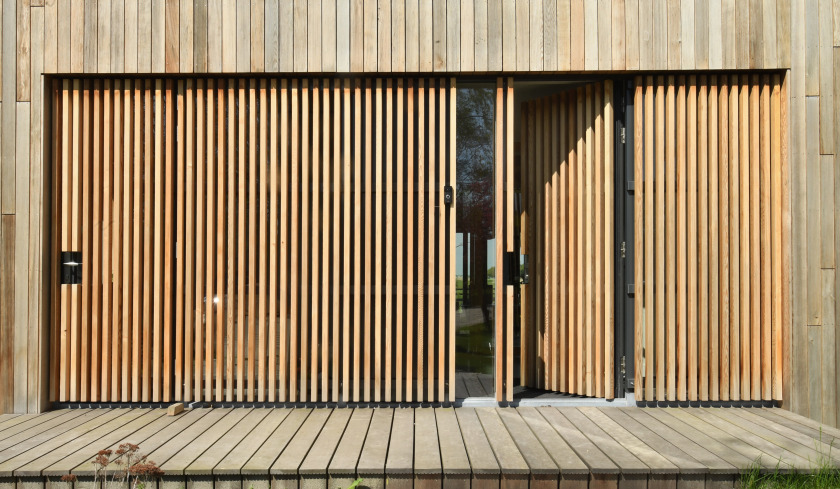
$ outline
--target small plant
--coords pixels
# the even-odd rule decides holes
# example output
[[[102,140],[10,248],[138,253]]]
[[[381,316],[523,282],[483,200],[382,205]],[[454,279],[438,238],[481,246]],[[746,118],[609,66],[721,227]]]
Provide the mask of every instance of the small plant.
[[[95,466],[94,478],[92,489],[116,489],[116,486],[121,486],[125,483],[129,483],[129,489],[145,489],[149,480],[161,477],[164,473],[155,462],[148,460],[146,455],[140,453],[138,444],[125,443],[120,445],[116,451],[107,449],[99,451],[91,462]],[[65,482],[77,482],[77,477],[73,474],[67,474],[60,479]]]
[[[346,489],[355,489],[363,480],[362,478],[358,478]]]
[[[753,464],[752,468],[741,474],[740,481],[740,489],[835,489],[840,488],[840,469],[831,463],[828,457],[822,456],[811,471],[786,473],[780,472],[780,464],[771,472],[762,473],[759,463]]]

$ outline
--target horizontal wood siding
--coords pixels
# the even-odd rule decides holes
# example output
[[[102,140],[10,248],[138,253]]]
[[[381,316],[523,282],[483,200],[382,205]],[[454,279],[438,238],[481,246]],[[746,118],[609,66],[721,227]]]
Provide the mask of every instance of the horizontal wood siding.
[[[636,345],[645,345],[636,398],[647,401],[783,400],[784,301],[781,297],[788,271],[783,267],[783,243],[790,230],[783,222],[784,194],[783,156],[769,148],[781,146],[785,132],[778,99],[781,88],[779,76],[762,75],[637,77],[635,108],[642,113],[635,126],[637,146],[635,164],[637,202],[644,202],[645,212],[637,217],[635,242],[640,245],[636,256],[635,301],[642,314],[635,316]]]
[[[54,165],[60,175],[55,235],[62,251],[82,251],[82,284],[59,286],[63,306],[55,310],[53,332],[62,340],[53,361],[58,365],[54,400],[65,402],[273,401],[452,401],[454,390],[451,278],[450,206],[443,205],[442,185],[454,183],[453,137],[446,138],[454,110],[454,79],[239,79],[217,79],[105,81],[66,79],[53,87],[54,117],[62,135],[56,146]],[[409,246],[425,285],[418,287],[393,272],[413,265],[395,239],[398,233],[419,236]],[[110,252],[112,240],[124,242],[120,259],[96,259]],[[362,277],[353,287],[336,287],[351,277]],[[416,331],[404,316],[424,318]],[[408,348],[392,339],[417,336]],[[414,369],[411,358],[424,359]],[[362,123],[348,125],[351,116]]]
[[[612,217],[613,146],[611,138],[613,123],[612,80],[592,84],[523,103],[520,121],[522,130],[521,155],[523,196],[520,219],[523,227],[523,252],[528,258],[530,277],[525,289],[521,318],[523,385],[578,395],[614,398],[614,385],[612,363],[615,348],[612,340],[614,303],[604,285],[611,283],[613,274],[611,263],[614,221]]]

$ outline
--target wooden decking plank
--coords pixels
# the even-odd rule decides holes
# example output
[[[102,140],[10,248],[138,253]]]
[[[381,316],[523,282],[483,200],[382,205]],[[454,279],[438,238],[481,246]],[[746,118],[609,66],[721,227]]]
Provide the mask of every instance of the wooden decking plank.
[[[536,409],[543,417],[577,454],[588,467],[593,474],[618,474],[620,471],[618,466],[580,431],[565,417],[556,409],[552,407],[542,407]]]
[[[305,409],[293,409],[267,439],[242,467],[241,472],[244,475],[253,475],[268,474],[271,466],[272,466],[301,427],[313,410],[307,408]]]
[[[85,446],[77,450],[72,454],[60,460],[41,470],[44,476],[58,476],[66,474],[81,466],[83,471],[93,475],[94,471],[84,466],[94,458],[100,450],[110,448],[115,444],[126,440],[139,430],[160,419],[166,417],[166,409],[147,410],[140,416],[115,428],[101,437],[92,440]]]
[[[414,470],[415,474],[438,474],[442,473],[442,468],[441,455],[434,409],[430,408],[416,408],[415,413],[414,456]]]
[[[223,408],[218,411],[227,411],[225,415],[210,426],[190,443],[189,447],[194,449],[187,449],[181,450],[166,461],[158,465],[169,475],[179,475],[186,474],[186,469],[197,459],[252,411],[250,409],[232,408]]]
[[[619,410],[624,414],[628,416],[672,445],[676,447],[707,467],[711,474],[735,474],[739,470],[719,456],[703,447],[695,440],[686,436],[680,431],[668,426],[648,413],[656,410],[642,410],[630,408]]]
[[[470,474],[470,464],[463,439],[460,435],[460,429],[454,408],[435,408],[435,415],[438,433],[443,435],[439,439],[442,466],[444,474]]]
[[[197,458],[190,463],[184,470],[184,475],[209,475],[215,473],[215,468],[242,440],[246,438],[263,419],[268,414],[268,410],[264,409],[251,409],[240,421],[233,426]]]
[[[139,446],[142,453],[148,452],[148,446],[144,442],[163,430],[169,431],[170,427],[177,421],[186,417],[186,415],[178,417],[168,416],[164,415],[166,410],[161,409],[162,413],[158,418],[130,434],[119,437],[107,447],[100,447],[116,451],[120,444],[129,442]],[[79,464],[74,468],[70,472],[78,476],[94,476],[95,472],[90,462],[92,455],[88,453]]]
[[[755,414],[756,409],[746,408],[732,410],[732,414],[745,421],[758,426],[767,431],[783,437],[811,449],[817,453],[826,457],[832,459],[836,462],[840,462],[840,453],[835,452],[831,442],[827,443],[823,440],[806,435],[796,430]]]
[[[145,439],[140,446],[140,450],[144,453],[152,453],[169,441],[181,436],[181,433],[212,411],[208,409],[192,409],[172,419],[176,420],[167,426],[165,430],[161,430]],[[162,459],[157,458],[153,458],[154,462],[158,462]]]
[[[48,431],[47,436],[55,436],[61,432],[61,428],[71,420],[87,413],[85,410],[61,410],[61,415],[49,417],[41,418],[41,416],[27,417],[29,419],[15,426],[11,427],[5,432],[0,432],[0,452],[9,447],[10,447]]]
[[[747,459],[735,464],[739,469],[748,469],[757,463],[764,469],[774,469],[776,465],[775,461],[769,459],[764,452],[736,436],[730,434],[692,415],[687,411],[676,408],[663,408],[663,411],[693,428],[693,431],[686,431],[692,438],[705,440],[701,444],[706,447],[716,447],[722,443],[726,448],[728,455],[726,459],[731,462],[734,458],[729,451],[735,451]],[[788,468],[780,466],[780,470]]]
[[[240,474],[242,469],[249,460],[266,442],[293,410],[291,409],[269,409],[267,414],[251,432],[227,455],[222,459],[219,462],[213,470],[213,473],[217,475],[236,475]]]
[[[372,418],[357,467],[357,473],[359,477],[364,479],[364,486],[371,489],[385,489],[385,478],[384,474],[388,444],[391,431],[394,409],[375,409]]]
[[[298,468],[306,456],[313,443],[330,416],[333,410],[329,409],[314,409],[303,424],[297,431],[270,469],[270,474],[277,475],[297,475]]]
[[[153,460],[161,467],[173,457],[185,450],[205,432],[231,412],[231,409],[195,409],[196,413],[202,415],[198,420],[183,429],[177,436],[173,437],[148,453],[149,459]]]
[[[748,469],[752,466],[753,460],[729,446],[724,444],[706,432],[698,429],[692,424],[683,421],[680,416],[671,415],[667,409],[652,409],[644,411],[645,413],[674,431],[681,434],[688,439],[712,453],[733,466],[738,470]],[[692,418],[690,421],[697,421]]]
[[[462,408],[456,409],[455,413],[458,419],[460,430],[470,461],[473,474],[500,474],[500,468],[490,444],[478,418],[475,408]]]
[[[549,424],[540,414],[535,407],[519,407],[517,410],[522,418],[528,425],[540,443],[552,458],[560,470],[561,474],[588,474],[589,470],[584,462],[569,445]]]
[[[16,457],[0,465],[0,474],[6,475],[5,467],[10,466],[26,458],[26,463],[18,465],[14,470],[14,475],[24,477],[41,475],[41,471],[45,468],[72,454],[121,426],[145,414],[144,410],[133,410],[126,411],[119,410],[115,413],[108,413],[92,421],[75,428],[52,440],[47,444],[25,453],[22,458]]]
[[[386,474],[413,474],[414,443],[414,408],[394,409],[390,443],[385,468]]]
[[[357,472],[360,474],[383,474],[385,466],[388,443],[390,437],[393,415],[393,409],[376,409],[373,414],[367,437],[364,444],[357,466]]]
[[[25,436],[28,437],[38,434],[32,429],[43,431],[47,425],[52,427],[62,423],[71,418],[83,414],[83,410],[62,409],[34,415],[26,415],[14,416],[9,421],[15,420],[15,423],[0,427],[0,450],[2,450],[3,445],[2,441],[7,439],[14,435],[26,431]]]
[[[695,474],[709,472],[709,467],[682,450],[680,446],[671,443],[664,438],[670,430],[661,426],[658,433],[645,424],[638,421],[627,414],[630,409],[620,408],[601,408],[599,411],[630,432],[643,443],[658,454],[669,460],[681,473]],[[649,418],[650,422],[654,420]]]
[[[582,407],[578,410],[587,417],[596,425],[631,453],[643,463],[649,467],[652,473],[659,474],[677,474],[679,470],[676,465],[672,463],[637,437],[636,434],[629,431],[623,426],[604,414],[602,411],[594,407]]]
[[[797,468],[813,468],[814,464],[819,459],[819,454],[812,448],[803,446],[789,439],[779,435],[751,421],[738,417],[732,413],[733,409],[717,408],[699,408],[691,411],[696,416],[710,422],[718,423],[712,416],[722,421],[730,423],[725,429],[723,424],[718,425],[742,439],[747,440],[756,447],[763,450],[772,457],[779,453],[779,449],[783,450],[782,454],[794,459]],[[731,427],[735,428],[734,432]]]
[[[820,423],[816,421],[784,409],[770,409],[766,411],[771,411],[777,415],[806,426],[830,435],[836,438],[840,438],[840,429],[834,428]]]
[[[326,469],[329,465],[345,430],[352,413],[351,409],[335,409],[328,420],[306,457],[303,461],[299,469],[300,475],[309,474],[321,474],[326,475]]]
[[[13,426],[17,423],[28,420],[26,419],[33,417],[20,414],[2,414],[0,417],[0,432],[1,432],[11,426]]]
[[[61,434],[53,437],[43,443],[38,443],[40,437],[32,438],[28,441],[12,447],[4,451],[0,459],[4,459],[0,465],[0,476],[11,476],[15,470],[39,458],[46,454],[60,449],[64,450],[69,447],[71,442],[99,427],[112,421],[121,415],[123,411],[105,410],[100,414],[85,415],[74,419],[71,423],[72,427]],[[40,475],[40,471],[36,471],[36,475]],[[42,435],[46,438],[46,433]]]
[[[519,450],[511,436],[505,427],[497,411],[493,408],[476,408],[476,412],[498,462],[502,474],[515,475],[529,474],[529,466]]]
[[[20,434],[20,438],[16,437],[12,437],[6,440],[9,445],[0,449],[0,467],[7,461],[36,447],[41,453],[45,449],[55,449],[62,446],[69,440],[66,437],[63,442],[56,444],[51,443],[52,440],[73,429],[79,426],[87,423],[91,427],[95,427],[95,423],[92,420],[107,413],[107,410],[80,410],[80,416],[77,416],[48,431],[42,432],[35,436],[30,436],[24,433]],[[82,433],[85,431],[80,431],[76,433]]]
[[[795,419],[782,416],[776,413],[784,410],[777,408],[761,408],[749,410],[755,415],[760,416],[779,425],[795,430],[814,439],[819,440],[830,445],[840,444],[840,438],[829,434],[823,425],[816,423],[816,427],[809,426],[800,422]]]
[[[564,409],[560,412],[565,417],[588,438],[600,448],[619,468],[621,473],[632,474],[637,474],[650,473],[650,468],[642,462],[628,450],[609,436],[608,434],[581,412],[577,409],[572,408],[570,409]]]
[[[356,466],[363,446],[365,441],[370,423],[374,410],[366,408],[354,409],[343,435],[334,455],[327,468],[328,473],[332,476],[339,475],[349,475],[354,476],[356,472]]]
[[[501,408],[497,408],[497,412],[507,430],[529,467],[531,474],[551,474],[555,475],[559,473],[559,469],[553,460],[542,446],[534,435],[531,430],[515,409]]]

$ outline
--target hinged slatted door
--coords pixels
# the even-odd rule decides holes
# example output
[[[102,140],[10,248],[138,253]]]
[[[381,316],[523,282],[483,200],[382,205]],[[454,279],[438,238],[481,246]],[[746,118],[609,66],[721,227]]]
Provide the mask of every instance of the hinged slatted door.
[[[521,334],[521,383],[526,386],[581,395],[610,398],[614,397],[613,236],[614,147],[613,82],[605,81],[586,85],[550,96],[524,102],[521,108],[520,178],[522,195],[520,221],[521,249],[529,265],[529,282],[522,285]]]

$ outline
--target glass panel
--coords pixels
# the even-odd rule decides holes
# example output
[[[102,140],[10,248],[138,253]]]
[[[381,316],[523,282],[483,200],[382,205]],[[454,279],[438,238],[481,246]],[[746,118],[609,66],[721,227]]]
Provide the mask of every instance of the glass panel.
[[[495,92],[491,85],[460,85],[457,94],[457,120],[456,247],[456,398],[495,396],[494,381],[494,290],[496,263],[493,227],[494,114]]]

